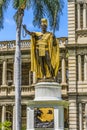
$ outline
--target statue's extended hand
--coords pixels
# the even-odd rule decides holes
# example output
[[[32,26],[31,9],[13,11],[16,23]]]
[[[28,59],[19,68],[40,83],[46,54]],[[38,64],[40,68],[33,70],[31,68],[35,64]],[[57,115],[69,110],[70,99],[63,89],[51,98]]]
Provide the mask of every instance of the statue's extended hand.
[[[26,25],[22,25],[23,28],[27,34],[34,36],[35,34],[34,33],[29,31],[28,29],[27,31]]]
[[[26,25],[24,25],[26,24],[22,25],[23,29],[27,30],[26,29]]]

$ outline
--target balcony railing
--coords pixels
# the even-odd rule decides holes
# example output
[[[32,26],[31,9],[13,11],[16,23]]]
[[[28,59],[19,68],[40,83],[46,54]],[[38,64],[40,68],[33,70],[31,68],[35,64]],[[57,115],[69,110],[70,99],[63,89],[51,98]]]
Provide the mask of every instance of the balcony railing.
[[[0,51],[5,51],[3,50],[7,51],[11,50],[15,50],[16,45],[15,41],[2,41],[4,42],[0,42]],[[21,49],[31,48],[30,47],[30,40],[25,40],[21,41]]]
[[[14,96],[15,94],[15,86],[0,86],[0,97],[7,96]],[[22,86],[21,89],[21,95],[24,96],[33,96],[34,94],[34,85],[30,86]]]
[[[4,51],[15,50],[16,45],[15,40],[11,41],[0,41],[0,51]],[[31,41],[29,40],[22,40],[20,44],[21,44],[21,49],[29,49],[30,47],[30,45]],[[68,43],[68,41],[67,37],[60,37],[62,38],[57,38],[59,43],[59,47],[62,48],[60,47],[66,46],[64,45]]]
[[[5,85],[7,86],[0,86],[0,97],[7,96],[15,96],[15,86],[11,86]],[[33,85],[21,86],[21,95],[24,96],[34,96],[35,92],[35,84],[31,84]],[[62,95],[67,95],[67,86],[63,88],[61,86],[62,90]]]

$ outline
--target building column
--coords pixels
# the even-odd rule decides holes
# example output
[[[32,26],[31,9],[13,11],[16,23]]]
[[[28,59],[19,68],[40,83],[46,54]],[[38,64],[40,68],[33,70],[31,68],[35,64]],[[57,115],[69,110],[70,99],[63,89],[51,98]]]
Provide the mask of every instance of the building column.
[[[29,71],[29,86],[31,83],[31,71]]]
[[[80,14],[81,16],[80,11],[80,3],[78,3],[77,6],[77,11],[78,21],[77,19],[78,26],[77,28],[79,29],[77,30],[81,29],[80,20]]]
[[[87,81],[87,55],[84,55],[84,81]]]
[[[56,108],[54,110],[54,130],[58,130],[60,126],[59,123],[60,123],[59,120],[59,110],[60,109]]]
[[[15,62],[13,62],[13,85],[12,86],[16,85],[15,84],[15,69],[14,71],[15,67]]]
[[[78,55],[78,81],[82,81],[82,73],[81,60],[81,55]]]
[[[83,129],[82,124],[82,103],[80,103],[79,106],[79,130],[82,130]]]
[[[31,107],[27,106],[27,129],[25,130],[35,130],[34,125],[34,111]]]
[[[86,27],[86,3],[84,3],[83,6],[83,29],[87,28]]]
[[[65,64],[65,60],[66,59],[62,58],[62,84],[66,84],[66,71]]]
[[[4,104],[2,107],[2,123],[6,121],[6,106]],[[2,129],[3,130],[4,130],[3,126]]]
[[[7,78],[7,63],[5,59],[3,62],[3,66],[2,79],[2,85],[5,86],[6,86]]]
[[[15,119],[15,106],[13,104],[13,127],[12,125],[13,129],[11,130],[15,130],[15,122],[16,124]]]
[[[36,76],[35,72],[33,72],[29,71],[29,85],[33,83],[34,85],[36,82]]]
[[[59,106],[59,127],[63,130],[64,130],[64,107],[63,106]]]
[[[33,74],[33,83],[36,83],[36,75],[34,71]]]
[[[86,130],[87,130],[87,102],[85,105],[85,126]]]

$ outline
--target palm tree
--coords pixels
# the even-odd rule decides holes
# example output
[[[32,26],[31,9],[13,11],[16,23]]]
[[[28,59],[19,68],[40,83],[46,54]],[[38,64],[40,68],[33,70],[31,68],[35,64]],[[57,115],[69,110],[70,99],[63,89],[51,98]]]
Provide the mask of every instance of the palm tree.
[[[13,2],[13,6],[16,10],[17,8],[17,11],[15,15],[16,21],[16,26],[17,24],[16,29],[16,43],[15,58],[15,64],[14,62],[15,66],[14,70],[15,72],[14,78],[15,84],[15,105],[16,121],[15,130],[21,130],[21,53],[20,48],[21,50],[20,46],[21,47],[20,43],[21,41],[21,27],[24,14],[24,10],[26,6],[26,0],[14,0]]]

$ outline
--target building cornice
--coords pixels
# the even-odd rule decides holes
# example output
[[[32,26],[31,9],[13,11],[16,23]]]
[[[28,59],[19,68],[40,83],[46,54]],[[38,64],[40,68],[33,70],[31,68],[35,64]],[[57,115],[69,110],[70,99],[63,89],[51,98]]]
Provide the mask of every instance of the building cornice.
[[[75,44],[66,44],[66,46],[65,44],[66,48],[73,48],[71,49],[75,48],[79,48],[84,47],[82,48],[87,47],[87,44],[80,44],[82,43],[78,44],[77,43]]]

